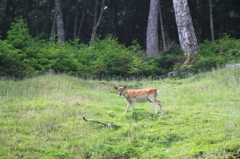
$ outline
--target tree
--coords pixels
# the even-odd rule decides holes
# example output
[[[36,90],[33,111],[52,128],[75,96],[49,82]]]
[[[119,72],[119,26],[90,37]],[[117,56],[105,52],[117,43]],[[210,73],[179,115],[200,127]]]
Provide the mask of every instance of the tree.
[[[227,10],[227,5],[225,1],[223,0],[219,0],[220,16],[220,35],[221,37],[225,36],[226,33],[227,35],[229,28],[228,24],[228,20],[227,13],[228,15]]]
[[[75,0],[76,5],[75,6],[75,15],[74,24],[73,35],[73,39],[77,39],[77,31],[78,17],[79,13],[78,12],[78,2],[79,4],[78,0]]]
[[[213,19],[212,6],[212,0],[209,0],[209,8],[210,20],[210,24],[211,34],[211,38],[212,42],[214,42],[214,38],[215,40],[214,35],[214,28]]]
[[[100,13],[98,19],[97,16],[97,12],[98,8],[97,10],[98,6],[97,8],[98,4],[98,0],[95,0],[95,4],[94,17],[93,27],[91,37],[90,43],[91,43],[95,40],[97,29],[100,24],[104,10],[105,4],[105,0],[102,0]]]
[[[150,2],[150,6],[148,19],[147,34],[146,42],[147,48],[146,47],[147,52],[147,56],[149,57],[156,56],[159,52],[159,47],[158,42],[159,44],[158,37],[158,22],[159,4],[159,0],[151,0]]]
[[[61,5],[60,0],[55,0],[55,10],[56,18],[57,28],[58,40],[62,43],[64,43],[65,39],[64,27],[63,20]]]
[[[29,46],[30,45],[31,37],[29,34],[29,33],[26,23],[24,23],[23,19],[20,19],[18,20],[14,23],[12,23],[11,30],[8,31],[8,36],[7,38],[10,44],[11,43],[15,48],[19,49],[23,49]]]
[[[56,13],[53,18],[53,20],[51,30],[50,38],[55,41],[55,37],[56,27]]]
[[[80,36],[82,28],[86,13],[86,8],[85,10],[86,6],[86,1],[84,0],[83,1],[82,7],[83,5],[82,13],[79,26],[78,28],[78,32],[77,37],[80,38]]]
[[[160,24],[162,37],[163,45],[163,50],[165,51],[167,49],[166,44],[164,31],[163,22],[162,16],[161,5],[159,5],[159,12]],[[160,0],[159,0],[159,4],[160,4]]]
[[[197,53],[196,49],[198,46],[198,44],[196,36],[194,32],[193,23],[192,25],[192,20],[187,0],[173,0],[173,4],[175,13],[175,17],[178,30],[179,40],[181,47],[185,52],[185,55],[188,55],[192,53]]]
[[[2,28],[3,24],[4,25],[3,21],[3,17],[5,16],[7,4],[7,0],[1,0],[0,7],[0,24]],[[1,40],[1,35],[2,35],[3,29],[1,28],[0,31],[1,34],[0,34],[0,38]]]
[[[147,28],[150,4],[150,0],[135,0],[127,1],[121,0],[117,1],[105,0],[105,4],[109,7],[105,10],[104,10],[100,25],[94,28],[96,32],[94,34],[93,27],[98,21],[99,16],[101,12],[101,5],[103,0],[98,0],[96,21],[93,26],[95,0],[57,0],[61,3],[62,17],[64,24],[64,40],[80,39],[79,43],[89,43],[91,36],[97,34],[104,38],[111,34],[118,39],[119,43],[123,44],[126,46],[131,46],[133,41],[135,41],[141,45],[143,49],[146,49],[147,41]],[[54,19],[53,10],[55,6],[55,0],[51,1],[41,0],[27,0],[23,1],[19,0],[0,0],[0,37],[2,40],[7,39],[7,31],[10,30],[11,23],[18,19],[23,19],[27,24],[31,37],[41,39],[49,39],[51,33],[51,29],[54,20],[54,25],[52,32],[57,35],[57,17]],[[240,0],[212,0],[212,9],[215,38],[216,39],[226,34],[237,39],[240,39],[240,20]],[[188,4],[191,11],[191,15],[198,42],[203,42],[204,40],[211,39],[211,34],[209,10],[209,0],[188,0]],[[173,10],[173,1],[161,0],[161,6],[162,20],[164,24],[160,23],[162,28],[164,25],[164,36],[160,34],[162,30],[159,25],[159,38],[165,38],[166,46],[167,47],[173,43],[179,41],[177,25]],[[161,17],[157,19],[161,22]],[[107,10],[108,14],[104,14]],[[162,39],[158,39],[162,41],[165,41]]]
[[[1,0],[0,9],[0,14],[5,14],[6,10],[7,2],[7,0]]]

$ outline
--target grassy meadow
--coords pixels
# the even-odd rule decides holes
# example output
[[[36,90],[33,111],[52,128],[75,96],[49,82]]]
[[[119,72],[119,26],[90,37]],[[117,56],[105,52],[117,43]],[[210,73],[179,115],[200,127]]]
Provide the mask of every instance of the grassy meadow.
[[[25,79],[20,81],[4,78],[0,78],[0,158],[6,159],[23,158],[41,158],[48,159],[52,158],[95,159],[104,158],[108,159],[115,158],[140,158],[144,159],[149,158],[170,159],[207,158],[211,159],[232,158],[240,158],[240,68],[223,68],[200,74],[183,79],[166,79],[161,81],[144,79],[128,80],[124,81],[115,79],[98,81],[89,79],[85,80],[80,78],[70,76],[63,74],[57,74],[49,73],[38,77]],[[127,85],[128,89],[135,89],[149,87],[157,88],[160,92],[158,98],[163,104],[164,115],[154,114],[154,107],[152,103],[135,103],[135,112],[131,114],[131,107],[124,116],[123,113],[127,104],[124,98],[119,96],[113,88],[114,85],[119,86]],[[119,125],[119,127],[106,127],[98,123],[84,121],[83,117],[97,120],[108,123],[113,123]]]

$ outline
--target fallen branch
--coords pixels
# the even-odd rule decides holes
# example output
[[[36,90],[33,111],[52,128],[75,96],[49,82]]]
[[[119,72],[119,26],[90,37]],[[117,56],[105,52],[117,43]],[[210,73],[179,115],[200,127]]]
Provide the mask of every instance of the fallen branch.
[[[96,120],[91,119],[87,119],[84,117],[82,118],[86,121],[91,121],[99,123],[104,125],[108,127],[111,126],[119,126],[113,123],[106,123]]]

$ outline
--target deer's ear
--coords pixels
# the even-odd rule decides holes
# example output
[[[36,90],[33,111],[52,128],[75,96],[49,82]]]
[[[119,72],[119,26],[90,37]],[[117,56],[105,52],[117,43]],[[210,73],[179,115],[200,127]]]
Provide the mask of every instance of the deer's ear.
[[[126,88],[126,84],[123,88],[124,90]]]
[[[114,86],[114,89],[118,90],[118,87]]]

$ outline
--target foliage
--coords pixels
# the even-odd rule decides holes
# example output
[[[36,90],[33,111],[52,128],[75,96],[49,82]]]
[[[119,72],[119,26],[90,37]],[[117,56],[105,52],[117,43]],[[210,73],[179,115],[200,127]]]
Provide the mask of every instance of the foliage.
[[[157,68],[160,68],[158,74],[158,75],[165,74],[173,70],[174,70],[177,65],[182,65],[182,64],[184,60],[184,53],[183,51],[178,44],[174,43],[172,44],[171,44],[169,48],[165,51],[161,52],[161,54],[156,57],[153,58],[154,63],[155,63]]]
[[[6,41],[1,41],[0,39],[0,75],[3,76],[13,75],[18,76],[25,76],[26,69],[23,67],[26,66],[23,61],[23,60],[25,57],[26,56],[22,53],[21,53],[19,49],[14,48],[12,44],[7,43]]]
[[[31,38],[29,34],[28,29],[26,25],[22,19],[17,20],[15,23],[12,23],[11,30],[8,31],[8,36],[7,38],[10,44],[11,43],[15,48],[19,49],[23,49],[29,46],[30,46],[31,39],[29,38]]]
[[[240,62],[240,52],[239,54],[240,46],[240,40],[237,40],[226,35],[224,37],[218,40],[217,40],[213,43],[209,41],[205,41],[205,42],[200,44],[199,46],[199,50],[200,54],[195,62],[192,67],[193,71],[197,72],[202,71],[206,71],[210,70],[219,66],[222,66],[229,63],[236,63]]]
[[[184,54],[184,52],[178,44],[174,43],[172,43],[167,50],[163,51],[162,54],[165,55],[172,55],[176,57],[180,56],[181,58]]]
[[[210,158],[214,159],[223,158],[238,158],[240,154],[240,132],[239,85],[240,79],[239,68],[233,68],[229,69],[225,68],[193,76],[189,78],[177,80],[173,80],[167,79],[161,82],[144,79],[140,80],[101,80],[83,79],[62,74],[57,74],[49,73],[42,76],[17,81],[10,79],[0,78],[0,106],[1,110],[0,117],[0,130],[1,134],[0,139],[1,148],[0,150],[1,158],[124,158]],[[162,101],[165,114],[161,116],[160,114],[154,114],[154,109],[152,103],[136,103],[134,114],[130,110],[124,115],[122,115],[126,105],[126,101],[113,90],[113,85],[121,86],[126,84],[129,89],[133,85],[134,89],[148,87],[152,87],[160,90],[160,94],[157,98]],[[84,117],[118,125],[120,127],[106,127],[100,124],[93,122],[87,122],[82,119]]]
[[[117,40],[111,37],[101,40],[99,40],[95,41],[94,45],[90,47],[92,54],[92,60],[93,60],[92,64],[94,68],[95,72],[94,72],[98,77],[99,78],[104,76],[106,77],[117,76],[121,77],[136,76],[144,76],[153,75],[155,70],[157,69],[151,61],[144,61],[145,58],[146,60],[146,54],[145,52],[141,50],[140,46],[138,44],[130,46],[131,47],[127,48],[117,42]]]
[[[72,42],[61,44],[53,42],[49,43],[37,40],[33,41],[27,33],[27,29],[22,20],[20,20],[13,24],[12,28],[9,32],[9,39],[1,42],[10,45],[8,46],[14,45],[10,48],[17,53],[14,54],[22,58],[16,59],[12,58],[11,62],[5,63],[3,58],[7,58],[8,52],[3,50],[2,53],[3,57],[1,70],[7,69],[12,63],[20,63],[18,72],[13,71],[14,68],[10,71],[5,70],[5,75],[12,76],[33,75],[46,72],[49,70],[53,70],[55,72],[65,72],[72,75],[78,75],[84,77],[102,78],[105,77],[119,77],[142,76],[154,75],[158,69],[155,63],[151,60],[145,61],[146,57],[145,53],[136,42],[131,46],[127,48],[118,43],[117,39],[110,36],[102,40],[98,39],[90,46],[83,44],[78,44],[77,40]]]
[[[33,44],[26,25],[21,18],[20,20],[19,20],[17,20],[17,22],[12,24],[11,28],[12,29],[8,31],[8,40],[2,41],[0,41],[1,50],[0,53],[1,58],[0,61],[1,65],[0,69],[1,71],[1,75],[10,76],[8,75],[19,77],[23,77],[27,75],[30,75],[34,73],[34,68],[30,65],[28,61],[29,61],[28,57],[32,56],[31,55],[29,51],[31,48]]]
[[[0,66],[1,75],[8,76],[20,77],[36,75],[42,73],[48,72],[50,70],[56,72],[64,72],[70,75],[77,75],[83,77],[88,77],[102,79],[112,77],[126,78],[131,77],[144,77],[153,76],[151,77],[162,75],[174,70],[181,72],[198,72],[211,70],[213,68],[224,65],[228,63],[240,62],[240,41],[225,35],[224,38],[217,40],[214,43],[207,41],[199,45],[199,51],[200,55],[191,57],[184,57],[183,52],[179,45],[173,43],[167,50],[162,52],[158,56],[149,58],[145,55],[147,54],[135,40],[131,46],[127,47],[119,43],[117,39],[110,35],[103,39],[97,38],[92,45],[78,44],[79,40],[68,42],[61,44],[57,42],[42,41],[37,39],[33,40],[28,33],[28,30],[22,19],[20,19],[13,23],[7,39],[8,40],[0,41],[1,49],[0,58],[1,68]]]
[[[236,49],[240,49],[239,42],[240,44],[240,41],[236,39],[232,38],[227,35],[226,35],[222,38],[217,40],[213,43],[207,40],[200,44],[199,47],[200,54],[203,56],[211,56],[222,55],[226,55],[226,54],[229,50]]]
[[[213,56],[207,57],[200,56],[196,62],[194,64],[192,68],[192,69],[197,71],[198,72],[208,71],[212,69],[217,67],[222,66],[225,64],[226,64],[226,58],[223,56],[215,56],[217,57]]]

